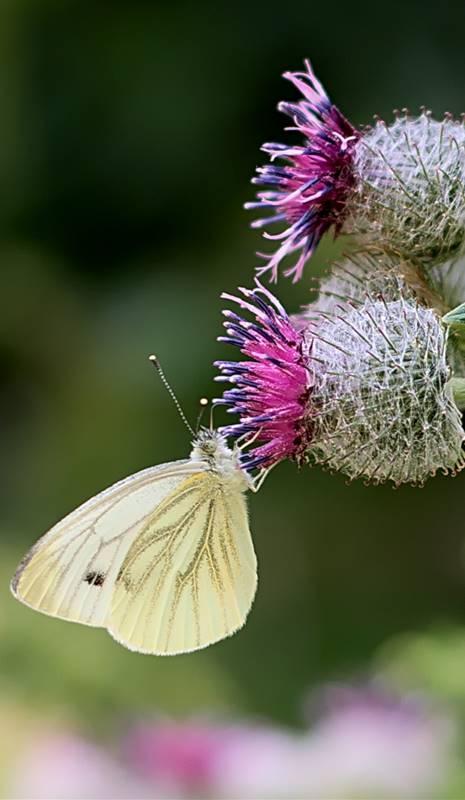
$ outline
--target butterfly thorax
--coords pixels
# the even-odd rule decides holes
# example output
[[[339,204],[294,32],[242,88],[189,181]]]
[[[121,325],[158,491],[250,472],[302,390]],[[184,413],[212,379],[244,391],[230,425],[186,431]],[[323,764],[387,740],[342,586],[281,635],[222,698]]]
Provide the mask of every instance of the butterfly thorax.
[[[208,429],[202,429],[194,440],[190,458],[194,461],[206,462],[210,470],[218,474],[223,480],[230,481],[232,485],[242,491],[246,491],[250,486],[250,478],[241,466],[237,452],[228,447],[225,437],[217,431]]]

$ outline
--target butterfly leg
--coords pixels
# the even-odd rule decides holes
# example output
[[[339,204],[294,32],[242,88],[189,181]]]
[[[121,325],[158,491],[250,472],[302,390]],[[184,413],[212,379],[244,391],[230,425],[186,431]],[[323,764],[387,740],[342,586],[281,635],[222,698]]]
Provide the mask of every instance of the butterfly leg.
[[[248,432],[239,437],[236,441],[234,445],[234,450],[241,452],[256,441],[259,437],[261,432],[261,428],[260,427],[250,439]]]
[[[269,467],[262,469],[259,472],[251,481],[250,486],[251,491],[255,493],[259,491],[265,480],[273,468],[277,464],[274,464]]]

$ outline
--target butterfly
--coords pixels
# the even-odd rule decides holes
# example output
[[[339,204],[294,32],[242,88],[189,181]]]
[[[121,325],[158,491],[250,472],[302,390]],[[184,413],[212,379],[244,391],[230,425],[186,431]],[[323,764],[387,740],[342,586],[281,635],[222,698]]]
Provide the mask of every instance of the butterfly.
[[[243,626],[253,601],[257,584],[257,563],[249,527],[245,495],[247,489],[255,489],[254,481],[241,466],[238,446],[230,449],[224,436],[212,429],[202,429],[195,437],[190,458],[148,468],[118,482],[80,506],[49,530],[23,558],[11,582],[13,596],[39,612],[67,620],[104,628],[123,646],[140,653],[171,655],[198,650],[229,636]]]

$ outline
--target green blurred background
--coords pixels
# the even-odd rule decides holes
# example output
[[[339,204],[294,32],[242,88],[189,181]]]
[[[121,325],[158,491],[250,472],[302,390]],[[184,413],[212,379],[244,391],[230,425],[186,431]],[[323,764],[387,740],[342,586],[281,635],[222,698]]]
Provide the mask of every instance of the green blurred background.
[[[200,395],[215,396],[213,360],[229,352],[215,340],[221,331],[220,292],[251,284],[258,240],[241,205],[253,195],[250,180],[263,141],[282,140],[284,120],[275,110],[278,100],[295,96],[279,75],[286,69],[298,69],[307,55],[335,102],[356,124],[369,123],[374,112],[389,118],[393,107],[428,105],[438,114],[464,111],[463,3],[424,2],[357,3],[207,2],[85,2],[41,0],[2,0],[0,7],[0,249],[2,310],[0,316],[2,499],[1,503],[0,732],[4,770],[17,737],[44,720],[67,719],[99,736],[119,720],[160,711],[183,716],[206,708],[220,713],[261,715],[298,726],[302,696],[317,682],[363,675],[383,645],[398,634],[465,625],[464,536],[464,477],[431,480],[424,489],[348,486],[341,477],[285,464],[273,471],[259,494],[250,498],[252,527],[260,565],[259,591],[247,626],[235,637],[197,654],[168,659],[132,654],[116,644],[102,631],[68,624],[35,614],[9,597],[8,582],[17,561],[42,532],[77,504],[119,478],[148,465],[186,456],[191,442],[146,358],[154,350],[159,356],[189,418],[195,419]],[[335,247],[325,241],[300,285],[280,281],[278,293],[292,311],[308,299],[310,273],[323,270]]]

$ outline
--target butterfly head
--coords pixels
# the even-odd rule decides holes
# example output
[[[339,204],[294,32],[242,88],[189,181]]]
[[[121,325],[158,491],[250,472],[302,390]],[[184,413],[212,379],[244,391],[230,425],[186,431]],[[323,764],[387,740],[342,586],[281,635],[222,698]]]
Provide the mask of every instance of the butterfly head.
[[[200,461],[206,463],[210,469],[223,475],[240,479],[244,489],[249,488],[250,479],[245,471],[241,466],[237,450],[228,447],[226,437],[216,430],[208,428],[201,428],[194,440],[190,457],[194,461]]]
[[[227,445],[226,438],[216,430],[207,428],[201,428],[193,441],[193,447],[191,457],[202,460],[215,460],[219,457],[228,455],[232,455],[232,451]]]

